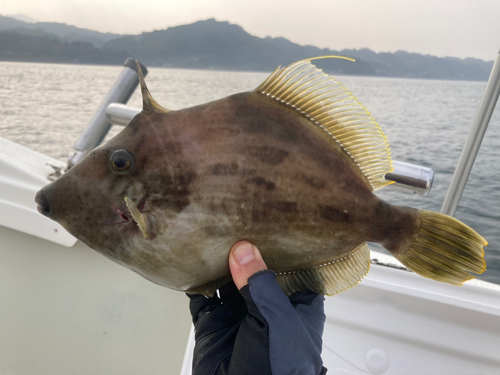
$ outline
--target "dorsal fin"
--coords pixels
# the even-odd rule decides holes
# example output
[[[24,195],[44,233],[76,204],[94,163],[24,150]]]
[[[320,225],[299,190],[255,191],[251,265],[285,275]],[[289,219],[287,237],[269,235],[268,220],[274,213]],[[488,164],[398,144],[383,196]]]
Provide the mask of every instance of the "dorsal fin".
[[[268,77],[255,91],[268,96],[297,110],[332,137],[360,169],[367,179],[374,191],[392,183],[384,178],[385,174],[393,171],[390,153],[389,145],[383,132],[366,109],[346,88],[310,63],[311,59],[296,62],[284,68],[279,68]],[[335,57],[339,56],[326,56],[319,58]]]
[[[142,94],[143,102],[143,111],[147,112],[160,114],[165,113],[171,112],[171,110],[165,108],[158,104],[151,95],[146,85],[140,64],[137,60],[135,60],[136,64],[137,72]]]

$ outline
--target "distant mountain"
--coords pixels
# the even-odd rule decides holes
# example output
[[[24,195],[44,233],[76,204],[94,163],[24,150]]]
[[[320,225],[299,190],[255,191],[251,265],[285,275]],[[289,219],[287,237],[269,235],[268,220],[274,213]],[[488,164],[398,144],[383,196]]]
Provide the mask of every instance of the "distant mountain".
[[[127,52],[117,52],[106,50],[102,50],[89,43],[83,42],[62,42],[53,38],[54,35],[45,36],[21,34],[14,31],[0,31],[0,60],[7,61],[45,62],[68,63],[93,64],[105,64],[118,65],[123,63],[128,56]]]
[[[36,22],[34,23],[26,22],[10,17],[0,16],[0,31],[5,30],[10,30],[15,31],[21,34],[36,35],[45,35],[52,34],[54,38],[58,39],[63,42],[72,42],[77,41],[90,43],[95,46],[98,47],[111,40],[117,38],[122,37],[124,35],[108,33],[102,33],[88,29],[84,29],[62,23],[48,22]]]
[[[14,18],[15,19],[25,22],[29,23],[33,23],[37,22],[36,20],[32,19],[32,18],[22,14],[15,14],[13,15],[7,15],[6,17]]]
[[[368,49],[362,49],[358,50],[343,50],[338,53],[357,59],[356,61],[365,61],[373,70],[375,76],[427,79],[460,80],[486,81],[489,77],[493,65],[493,61],[487,62],[477,59],[463,59],[448,57],[440,58],[435,56],[399,51],[392,53],[376,53]]]
[[[6,30],[15,28],[20,27],[24,27],[30,23],[26,22],[10,17],[6,16],[1,16],[0,14],[0,31],[2,30]]]
[[[0,16],[0,29],[9,32],[0,34],[0,60],[14,60],[19,57],[22,61],[75,62],[117,64],[124,62],[116,60],[120,56],[131,56],[150,66],[206,69],[256,71],[271,71],[280,65],[284,66],[292,62],[311,57],[326,55],[340,55],[355,58],[355,63],[339,59],[319,60],[314,63],[329,73],[337,74],[430,79],[467,80],[487,80],[493,63],[471,58],[463,59],[449,57],[441,58],[402,51],[391,53],[376,53],[368,49],[337,50],[323,49],[308,45],[302,46],[283,38],[261,38],[250,35],[240,26],[211,19],[194,23],[136,35],[125,36],[107,33],[101,33],[64,24],[43,22],[29,23],[6,17]],[[13,44],[14,33],[18,35],[19,46]],[[87,52],[78,53],[78,47]],[[58,51],[52,54],[47,51]]]
[[[186,25],[114,39],[104,44],[102,48],[117,51],[127,51],[147,65],[153,66],[256,71],[270,71],[279,66],[310,57],[325,55],[340,55],[355,58],[356,63],[340,60],[318,61],[318,65],[331,73],[342,74],[413,78],[470,80],[488,80],[493,63],[476,59],[440,58],[433,56],[400,51],[393,53],[376,53],[368,49],[338,51],[309,46],[302,46],[291,42],[284,38],[260,38],[250,35],[237,25],[211,19]]]
[[[301,59],[333,53],[313,46],[301,46],[291,42],[284,38],[261,38],[250,35],[239,26],[225,22],[219,22],[212,19],[191,24],[130,36],[115,39],[103,45],[103,49],[108,49],[118,51],[127,51],[133,56],[137,56],[143,63],[152,66],[194,68],[198,69],[214,69],[256,71],[270,71],[281,65],[285,65]],[[376,74],[373,70],[362,61],[355,65],[349,62],[337,60],[326,64],[336,66],[338,70],[345,74]]]

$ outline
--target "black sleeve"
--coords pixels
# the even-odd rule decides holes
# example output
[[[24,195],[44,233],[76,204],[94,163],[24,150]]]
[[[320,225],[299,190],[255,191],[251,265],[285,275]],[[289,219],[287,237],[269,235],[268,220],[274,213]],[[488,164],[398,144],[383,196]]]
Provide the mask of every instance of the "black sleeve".
[[[278,286],[273,271],[264,271],[251,277],[248,284],[239,293],[233,283],[227,285],[220,290],[220,297],[207,298],[200,295],[190,295],[190,307],[195,327],[195,348],[193,358],[193,375],[255,375],[307,374],[316,375],[326,373],[321,361],[322,334],[325,317],[323,311],[323,297],[311,292],[297,293],[289,299]]]

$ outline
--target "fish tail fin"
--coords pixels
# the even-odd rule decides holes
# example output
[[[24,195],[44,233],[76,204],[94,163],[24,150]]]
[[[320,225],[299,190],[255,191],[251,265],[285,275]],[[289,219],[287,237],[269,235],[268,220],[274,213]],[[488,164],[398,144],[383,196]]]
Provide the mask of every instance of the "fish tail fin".
[[[487,246],[487,241],[472,229],[453,217],[435,212],[423,210],[418,210],[421,218],[421,225],[416,238],[406,252],[393,255],[404,265],[419,275],[438,281],[461,286],[465,281],[475,278],[471,273],[482,274],[486,268],[483,246]]]

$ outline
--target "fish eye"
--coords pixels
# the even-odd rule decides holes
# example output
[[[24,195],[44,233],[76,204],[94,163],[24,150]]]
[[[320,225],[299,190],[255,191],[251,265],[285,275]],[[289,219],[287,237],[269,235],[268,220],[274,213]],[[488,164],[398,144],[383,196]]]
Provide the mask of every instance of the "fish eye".
[[[109,166],[111,171],[117,174],[124,174],[129,172],[133,168],[135,164],[135,160],[133,156],[129,151],[122,149],[113,152],[110,157],[109,162]]]

